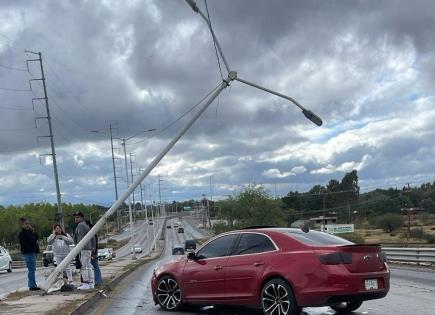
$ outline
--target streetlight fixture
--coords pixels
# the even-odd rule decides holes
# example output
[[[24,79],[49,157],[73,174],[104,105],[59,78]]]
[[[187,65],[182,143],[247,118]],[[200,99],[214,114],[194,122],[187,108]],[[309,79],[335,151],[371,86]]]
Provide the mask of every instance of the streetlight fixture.
[[[171,141],[167,145],[153,160],[128,188],[124,193],[110,208],[94,226],[66,257],[54,270],[47,279],[42,288],[46,291],[50,288],[67,265],[91,239],[105,223],[108,218],[118,209],[127,198],[130,199],[130,195],[158,164],[169,151],[190,128],[209,106],[220,94],[221,92],[229,86],[231,82],[235,80],[285,99],[291,102],[302,110],[303,115],[317,126],[321,126],[322,122],[321,118],[309,110],[305,108],[292,98],[283,94],[279,93],[243,79],[237,77],[237,71],[231,70],[227,62],[209,21],[205,15],[200,11],[194,0],[185,0],[197,14],[198,12],[209,27],[211,33],[218,52],[222,59],[228,73],[226,78],[208,95],[208,99],[203,105],[191,118]],[[125,142],[135,136],[123,139],[125,151]]]

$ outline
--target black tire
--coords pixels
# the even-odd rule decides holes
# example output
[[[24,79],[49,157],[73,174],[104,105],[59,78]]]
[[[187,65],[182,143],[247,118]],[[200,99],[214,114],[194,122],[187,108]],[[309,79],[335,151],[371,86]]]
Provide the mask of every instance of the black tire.
[[[8,273],[11,273],[12,271],[12,262],[9,263],[9,268],[7,270]]]
[[[49,264],[47,260],[43,260],[43,265],[44,267],[48,267]]]
[[[261,291],[260,300],[261,305],[264,315],[297,315],[301,313],[301,308],[297,304],[292,289],[288,283],[282,279],[278,278],[275,278],[268,281],[263,287]]]
[[[167,311],[175,311],[181,308],[182,304],[182,295],[181,290],[177,281],[171,276],[163,276],[158,282],[156,292],[156,299],[161,308]]]
[[[336,304],[330,306],[336,313],[337,314],[344,314],[352,312],[359,308],[362,305],[363,301],[354,301],[352,302],[344,302]]]

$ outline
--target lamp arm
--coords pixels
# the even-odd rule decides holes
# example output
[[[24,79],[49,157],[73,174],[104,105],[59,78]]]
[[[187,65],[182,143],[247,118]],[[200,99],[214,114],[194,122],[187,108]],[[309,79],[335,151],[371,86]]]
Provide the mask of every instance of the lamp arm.
[[[278,92],[269,89],[259,85],[243,79],[237,77],[233,80],[236,80],[245,84],[264,91],[285,99],[288,100],[301,109],[304,116],[318,126],[321,126],[323,123],[320,117],[314,113],[310,110],[309,110],[304,107],[294,99],[288,96]]]

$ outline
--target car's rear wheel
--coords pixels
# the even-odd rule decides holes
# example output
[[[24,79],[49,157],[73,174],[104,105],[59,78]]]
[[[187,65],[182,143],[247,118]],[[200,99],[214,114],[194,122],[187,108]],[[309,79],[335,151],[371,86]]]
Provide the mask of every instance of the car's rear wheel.
[[[263,287],[261,293],[261,304],[263,311],[265,315],[296,315],[301,313],[301,309],[297,304],[292,289],[288,283],[282,279],[278,278],[274,278],[267,282]]]
[[[337,314],[343,314],[348,313],[354,311],[360,307],[362,305],[363,301],[354,301],[352,302],[343,302],[335,304],[330,306]]]
[[[8,273],[11,273],[12,271],[12,262],[9,262],[9,268],[7,270]]]
[[[181,290],[177,281],[173,277],[169,276],[164,276],[158,281],[156,293],[156,298],[159,305],[164,309],[169,311],[178,310],[182,305],[182,299]]]
[[[43,265],[44,267],[48,267],[49,263],[48,261],[44,259],[43,261]]]

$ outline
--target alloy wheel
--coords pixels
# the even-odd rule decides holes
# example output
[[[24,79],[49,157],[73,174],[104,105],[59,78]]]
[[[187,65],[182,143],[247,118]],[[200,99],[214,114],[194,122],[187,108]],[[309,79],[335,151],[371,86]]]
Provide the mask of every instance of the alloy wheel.
[[[296,304],[293,295],[293,293],[290,287],[286,282],[281,279],[273,279],[264,285],[261,295],[261,301],[263,312],[267,315],[291,315],[296,314],[300,309]]]
[[[158,283],[156,294],[157,300],[160,306],[167,310],[174,310],[180,307],[181,303],[181,291],[177,282],[174,278],[170,277],[163,277]]]

